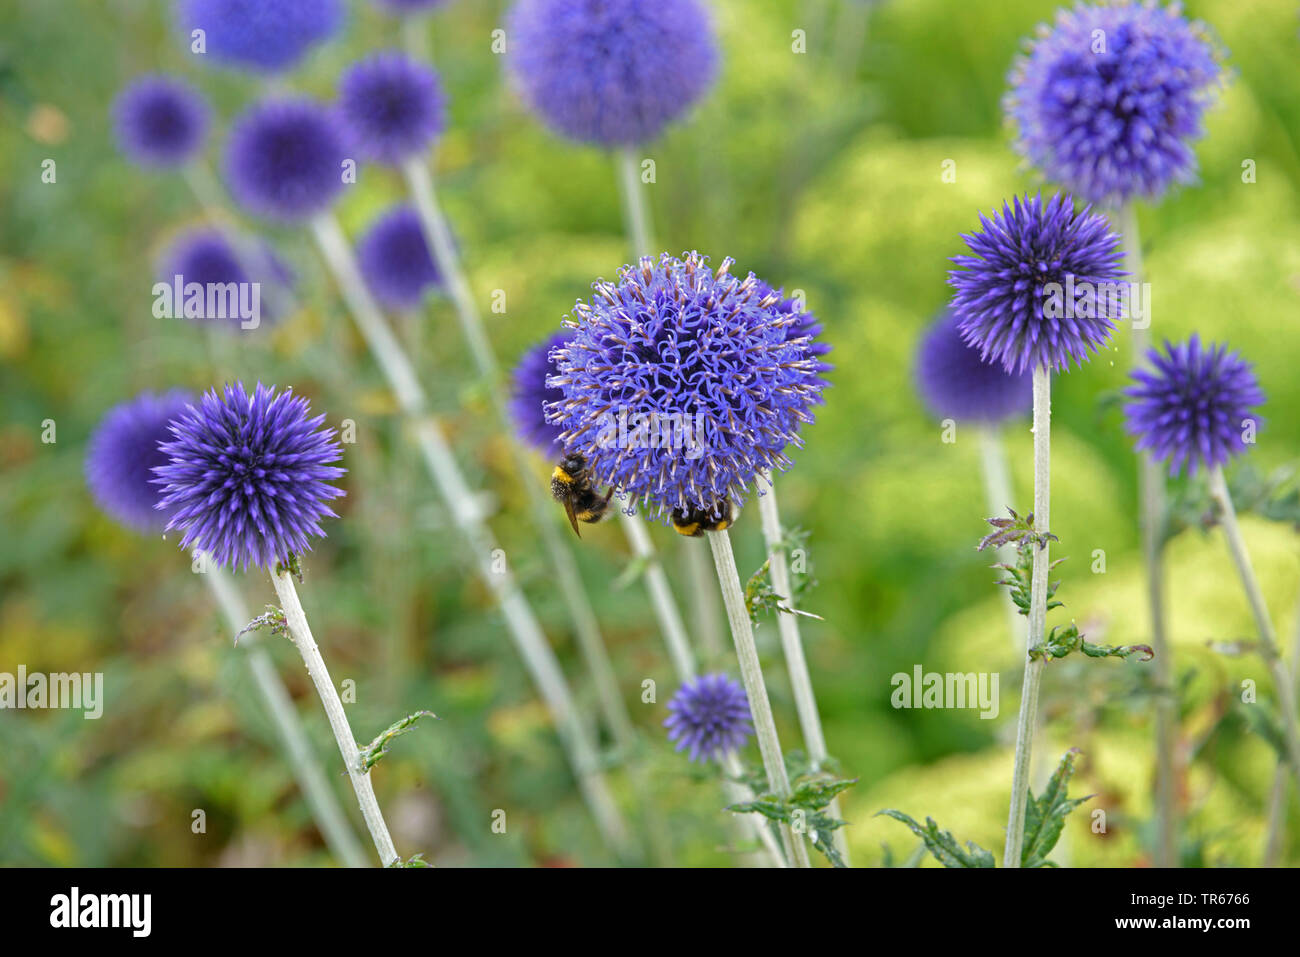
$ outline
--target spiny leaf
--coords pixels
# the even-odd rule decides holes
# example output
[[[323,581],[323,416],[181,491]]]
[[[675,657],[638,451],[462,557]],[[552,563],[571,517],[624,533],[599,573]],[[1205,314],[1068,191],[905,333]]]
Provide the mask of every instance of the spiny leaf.
[[[1074,760],[1080,749],[1072,748],[1065,753],[1048,783],[1042,796],[1036,799],[1031,789],[1026,808],[1021,863],[1024,868],[1055,867],[1046,858],[1056,846],[1063,829],[1066,815],[1077,806],[1090,799],[1093,795],[1071,799],[1067,797],[1068,783],[1074,772]]]
[[[430,711],[422,710],[411,714],[393,724],[382,732],[369,744],[360,748],[360,766],[362,771],[368,772],[388,751],[388,746],[394,738],[408,732],[422,718],[427,717],[438,718]]]
[[[247,625],[236,634],[234,641],[235,645],[238,645],[239,640],[244,634],[258,630],[263,627],[269,627],[273,635],[286,635],[287,627],[286,616],[281,608],[271,605],[266,605],[266,612],[250,621]]]
[[[964,850],[949,831],[941,830],[932,818],[927,817],[924,828],[906,813],[892,809],[885,809],[877,812],[877,816],[884,815],[904,823],[924,842],[926,849],[946,868],[994,868],[995,864],[992,853],[967,840]]]
[[[433,868],[432,864],[424,860],[422,853],[417,853],[409,859],[404,861],[399,859],[389,864],[388,868]]]

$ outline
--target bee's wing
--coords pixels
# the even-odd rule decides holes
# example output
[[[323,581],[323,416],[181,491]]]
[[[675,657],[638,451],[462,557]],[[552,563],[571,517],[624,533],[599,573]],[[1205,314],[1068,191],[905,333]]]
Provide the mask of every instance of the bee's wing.
[[[564,503],[566,513],[576,535],[581,538],[578,522],[576,516],[576,511],[573,502],[571,498],[565,498]]]

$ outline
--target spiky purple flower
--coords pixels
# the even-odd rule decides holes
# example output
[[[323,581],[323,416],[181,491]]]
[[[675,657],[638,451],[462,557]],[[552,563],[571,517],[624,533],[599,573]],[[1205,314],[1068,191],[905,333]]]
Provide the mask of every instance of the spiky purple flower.
[[[1097,6],[1081,4],[1059,12],[1053,28],[1040,27],[1037,40],[1013,65],[1005,108],[1017,131],[1016,148],[1051,180],[1095,204],[1118,205],[1135,196],[1157,198],[1173,183],[1193,180],[1197,163],[1190,143],[1203,135],[1202,118],[1221,77],[1218,47],[1203,23],[1186,21],[1178,4],[1162,7],[1152,0]]]
[[[187,407],[193,397],[177,390],[159,394],[146,392],[109,410],[103,417],[88,441],[84,468],[87,485],[99,506],[118,521],[141,532],[162,532],[169,513],[156,507],[162,496],[153,481],[153,468],[168,462],[168,457],[158,446],[170,437],[169,422]]]
[[[174,239],[161,256],[159,281],[171,285],[179,275],[183,287],[193,283],[226,288],[233,283],[241,304],[251,304],[251,282],[257,282],[259,321],[273,323],[279,319],[295,277],[288,265],[265,244],[242,237],[242,254],[233,247],[229,238],[219,230],[207,226],[190,229]],[[187,318],[218,319],[237,329],[246,319],[236,310],[225,308],[225,318],[207,315]],[[173,303],[177,315],[185,315],[181,304]],[[256,270],[251,276],[247,265]]]
[[[1151,368],[1139,368],[1132,373],[1135,384],[1126,389],[1126,428],[1137,437],[1137,450],[1149,450],[1155,460],[1168,462],[1171,476],[1186,467],[1191,475],[1200,467],[1213,468],[1223,465],[1230,457],[1245,450],[1244,431],[1258,429],[1259,418],[1252,410],[1266,400],[1250,364],[1222,345],[1210,344],[1203,348],[1195,334],[1184,344],[1165,343],[1165,353],[1153,348],[1147,353]]]
[[[445,127],[445,97],[436,71],[398,52],[381,52],[353,65],[345,72],[340,81],[339,106],[341,115],[356,148],[362,156],[393,166],[423,151]]]
[[[546,421],[546,407],[552,403],[563,400],[565,394],[558,388],[547,386],[547,379],[558,374],[558,367],[553,356],[553,350],[567,344],[572,337],[572,332],[566,329],[552,335],[526,350],[513,371],[512,378],[512,391],[509,408],[518,436],[546,456],[558,456],[562,451],[559,427]]]
[[[267,73],[279,73],[295,65],[312,47],[336,34],[342,26],[345,12],[342,0],[182,0],[179,10],[179,21],[185,33],[185,42],[193,49],[193,30],[204,30],[204,55],[229,64]]]
[[[951,260],[963,269],[949,272],[949,284],[956,290],[950,303],[964,341],[978,348],[982,359],[1001,363],[1007,372],[1020,372],[1040,366],[1065,371],[1072,362],[1081,364],[1106,341],[1122,311],[1127,285],[1122,282],[1120,238],[1110,230],[1108,221],[1089,207],[1077,212],[1070,196],[1058,193],[1045,203],[1040,195],[1023,201],[1018,197],[990,219],[980,214],[981,230],[962,237],[974,255],[959,255]]]
[[[161,167],[181,165],[191,159],[202,149],[210,124],[210,111],[204,98],[185,82],[170,76],[152,75],[138,78],[118,94],[112,106],[114,127],[119,147],[128,158],[143,165]]]
[[[690,761],[718,760],[741,749],[753,733],[747,696],[743,688],[723,673],[699,676],[684,683],[667,704],[670,715],[662,724],[669,730],[668,739],[676,743],[675,751],[687,749]]]
[[[163,494],[159,506],[173,511],[167,527],[182,530],[181,548],[198,547],[211,555],[220,564],[235,567],[259,566],[270,568],[291,554],[310,550],[309,538],[323,535],[320,520],[335,515],[328,502],[345,493],[328,482],[345,474],[345,469],[329,465],[342,457],[333,429],[323,429],[324,415],[310,417],[307,400],[259,384],[251,396],[240,383],[226,385],[223,394],[211,389],[196,405],[188,405],[171,423],[172,438],[161,446],[169,461],[153,470]]]
[[[415,209],[407,205],[399,205],[390,209],[373,222],[357,243],[357,257],[363,277],[376,300],[385,307],[398,310],[409,310],[418,307],[427,293],[442,283],[442,277],[431,255],[420,219]]]
[[[666,519],[673,509],[704,509],[717,516],[726,500],[739,507],[758,470],[788,467],[786,445],[800,446],[799,426],[813,420],[811,409],[821,394],[821,362],[810,353],[811,339],[791,336],[801,317],[778,308],[782,297],[750,274],[743,280],[730,275],[731,258],[713,272],[706,258],[693,251],[679,259],[668,254],[620,269],[617,283],[598,281],[590,302],[579,302],[565,324],[574,331],[570,342],[552,351],[559,372],[546,382],[565,396],[547,407],[547,420],[560,428],[564,448],[584,454],[593,477],[648,506],[651,515]]]
[[[608,147],[640,145],[656,139],[666,126],[687,112],[712,84],[717,70],[718,53],[710,20],[697,0],[517,0],[508,20],[509,66],[523,100],[550,128],[571,139]]]
[[[945,312],[927,330],[917,350],[915,371],[918,390],[929,411],[939,419],[950,418],[960,421],[994,424],[1024,413],[1032,406],[1031,376],[1026,372],[1008,373],[1002,366],[982,359],[978,349],[963,340],[955,316]]]
[[[225,169],[233,197],[252,212],[269,219],[290,222],[301,221],[328,208],[343,189],[343,161],[348,158],[345,135],[332,111],[307,99],[269,100],[251,107],[237,119],[227,147]]]
[[[824,387],[830,384],[820,376],[833,370],[834,366],[824,360],[824,356],[828,355],[832,347],[823,337],[823,327],[801,298],[785,297],[783,289],[773,290],[771,286],[759,280],[759,292],[764,298],[773,291],[780,299],[774,305],[776,311],[794,317],[795,321],[787,327],[787,338],[791,340],[805,339],[808,356],[812,359],[818,382]],[[824,403],[824,396],[819,392],[814,401],[818,404]]]

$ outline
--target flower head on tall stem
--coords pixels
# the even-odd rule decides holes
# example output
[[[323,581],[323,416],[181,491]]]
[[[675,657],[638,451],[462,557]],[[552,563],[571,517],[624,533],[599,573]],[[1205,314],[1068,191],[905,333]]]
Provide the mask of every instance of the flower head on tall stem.
[[[1028,412],[1032,404],[1031,375],[1026,372],[1009,373],[1000,365],[983,360],[978,349],[963,340],[956,317],[946,311],[934,321],[922,338],[917,351],[915,372],[918,391],[929,411],[936,417],[993,425]]]
[[[1153,348],[1148,354],[1150,369],[1140,368],[1131,373],[1135,384],[1126,389],[1126,427],[1137,439],[1137,450],[1148,450],[1155,460],[1168,462],[1170,475],[1176,475],[1185,468],[1193,475],[1200,466],[1212,470],[1246,449],[1244,430],[1258,428],[1259,418],[1252,410],[1266,400],[1250,363],[1220,344],[1202,346],[1196,334],[1183,344],[1165,343],[1165,352]]]
[[[1053,27],[1040,27],[1037,38],[1013,66],[1004,108],[1015,127],[1017,150],[1052,180],[1092,203],[1117,206],[1135,197],[1156,198],[1174,182],[1187,182],[1195,176],[1196,162],[1190,143],[1203,135],[1202,116],[1213,97],[1222,72],[1218,47],[1203,23],[1186,21],[1178,4],[1165,6],[1146,0],[1102,5],[1079,4],[1059,12]]]
[[[129,159],[144,166],[159,167],[181,166],[202,151],[210,125],[210,110],[204,98],[188,84],[176,78],[162,75],[151,75],[137,79],[119,93],[112,106],[113,124],[119,148]]]
[[[254,214],[276,221],[300,222],[328,208],[343,190],[343,163],[348,156],[346,136],[332,111],[308,99],[267,100],[247,110],[235,123],[226,151],[225,170],[233,197]]]
[[[523,441],[544,455],[551,456],[561,453],[560,428],[546,420],[546,406],[565,398],[560,388],[547,386],[547,380],[559,371],[552,351],[567,344],[573,336],[569,330],[561,330],[526,350],[513,371],[509,409],[517,433]]]
[[[759,470],[786,468],[786,446],[801,446],[800,426],[813,420],[812,409],[825,385],[819,376],[822,363],[809,352],[812,342],[807,336],[791,337],[801,318],[778,308],[781,297],[751,274],[742,280],[730,275],[731,258],[712,271],[706,258],[693,251],[679,258],[664,253],[657,262],[647,257],[619,271],[617,282],[597,281],[590,301],[577,303],[566,325],[574,332],[571,341],[552,352],[559,373],[546,381],[565,396],[547,407],[547,421],[560,427],[564,448],[585,455],[590,474],[601,483],[616,486],[661,520],[674,510],[704,510],[717,518],[728,501],[738,508]]]
[[[183,391],[175,390],[160,394],[145,392],[108,410],[89,439],[84,467],[86,482],[98,505],[115,519],[140,532],[161,532],[167,523],[169,512],[157,508],[162,496],[154,481],[153,467],[168,463],[169,458],[158,446],[170,438],[169,423],[188,406],[193,397]]]
[[[380,52],[350,67],[341,78],[339,88],[339,109],[353,144],[362,156],[389,165],[394,165],[425,150],[445,127],[445,98],[437,72],[399,52]]]
[[[153,469],[162,494],[158,507],[172,513],[166,528],[182,531],[181,548],[195,546],[211,554],[217,563],[233,567],[261,566],[271,569],[294,553],[310,550],[309,539],[324,534],[319,520],[336,516],[328,502],[345,493],[328,482],[343,475],[346,470],[329,464],[342,458],[333,430],[323,429],[324,415],[310,417],[307,400],[260,384],[250,396],[240,382],[206,393],[197,404],[188,405],[171,423],[172,438],[160,446],[169,462]]]
[[[709,18],[698,0],[518,0],[510,13],[507,30],[511,39],[509,67],[522,98],[549,128],[573,140],[609,147],[639,145],[655,139],[665,127],[688,111],[712,85],[717,70],[718,52]]]
[[[203,226],[188,230],[176,237],[167,247],[160,258],[159,281],[170,284],[179,275],[184,286],[195,283],[208,287],[257,282],[265,289],[269,285],[288,291],[294,283],[294,273],[286,263],[267,246],[258,246],[259,252],[253,257],[262,272],[252,275],[246,267],[245,259],[221,230]],[[260,297],[260,319],[273,322],[281,318],[275,305],[279,298],[264,291]],[[235,310],[226,310],[226,318],[219,320],[233,327],[239,327],[241,318]],[[181,313],[181,304],[176,304],[176,312]]]
[[[188,44],[192,43],[193,30],[203,30],[204,55],[223,63],[264,73],[279,73],[293,67],[313,46],[330,38],[342,28],[345,12],[343,0],[181,0],[178,18]]]
[[[949,283],[955,290],[951,303],[963,340],[977,348],[982,359],[999,363],[1009,372],[1021,372],[1039,366],[1064,372],[1072,362],[1081,364],[1108,339],[1123,306],[1118,280],[1123,276],[1119,236],[1111,232],[1107,219],[1086,209],[1076,212],[1071,197],[1058,193],[1044,203],[1041,196],[1015,200],[990,219],[980,214],[981,230],[963,237],[973,255],[958,255],[951,260],[962,268],[949,272]]]
[[[686,681],[667,704],[670,715],[663,723],[670,741],[676,743],[675,751],[687,750],[690,761],[721,760],[740,749],[754,733],[747,696],[743,688],[728,676],[720,673],[699,676]]]
[[[409,205],[398,205],[387,211],[372,223],[356,244],[359,269],[369,289],[380,304],[390,309],[409,310],[418,307],[427,293],[442,284],[442,277],[433,259],[417,212]]]

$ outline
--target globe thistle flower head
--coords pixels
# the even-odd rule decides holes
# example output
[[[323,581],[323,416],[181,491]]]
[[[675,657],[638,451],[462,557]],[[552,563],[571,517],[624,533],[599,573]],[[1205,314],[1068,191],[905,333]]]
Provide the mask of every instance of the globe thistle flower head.
[[[564,450],[584,454],[592,478],[617,488],[664,520],[675,510],[704,510],[718,518],[729,500],[738,510],[759,469],[787,468],[786,445],[801,446],[800,426],[813,420],[811,410],[821,393],[820,360],[809,353],[809,338],[790,336],[800,317],[778,309],[779,293],[766,292],[752,273],[742,280],[730,275],[731,258],[713,272],[706,258],[693,251],[679,258],[664,253],[657,262],[647,257],[620,270],[617,282],[596,282],[590,302],[579,302],[565,325],[573,331],[568,343],[551,350],[559,373],[546,380],[564,396],[547,406],[547,421],[559,427]]]
[[[178,166],[193,158],[203,147],[210,124],[210,111],[203,97],[187,84],[173,77],[154,75],[137,79],[119,93],[112,107],[114,128],[119,148],[131,160],[142,165],[154,167]]]
[[[667,704],[670,715],[664,722],[669,740],[676,743],[675,751],[687,750],[690,761],[719,760],[743,747],[753,732],[746,693],[740,685],[721,673],[699,676],[684,683]]]
[[[222,565],[245,568],[250,565],[271,568],[291,554],[310,550],[309,539],[324,534],[319,521],[335,515],[329,501],[345,493],[328,482],[344,474],[344,469],[330,465],[342,456],[333,430],[323,429],[324,415],[311,417],[307,400],[259,384],[251,395],[237,383],[206,393],[197,404],[187,406],[171,424],[171,438],[160,446],[169,461],[153,470],[163,494],[158,507],[172,510],[167,529],[181,530],[180,548],[201,548]]]
[[[345,72],[340,82],[340,111],[356,149],[366,158],[392,165],[422,152],[445,127],[445,98],[436,71],[400,53],[380,52],[354,65]]]
[[[640,145],[656,139],[666,126],[686,113],[712,85],[717,69],[718,53],[711,24],[699,0],[518,0],[509,17],[508,34],[511,38],[509,68],[522,99],[551,129],[572,140],[609,147]]]
[[[523,441],[545,455],[558,457],[564,451],[560,441],[561,427],[546,421],[546,409],[550,404],[563,400],[564,394],[559,388],[548,386],[548,379],[559,373],[552,351],[567,344],[573,335],[567,328],[552,335],[526,350],[512,373],[512,390],[509,409],[517,433]]]
[[[380,9],[393,15],[401,16],[414,15],[426,12],[445,4],[448,0],[374,0],[376,6]]]
[[[207,289],[214,287],[229,288],[233,283],[241,306],[251,304],[250,294],[245,284],[258,283],[258,320],[272,324],[283,316],[282,308],[294,281],[293,271],[270,247],[252,240],[243,240],[240,251],[236,249],[229,238],[219,230],[206,226],[191,229],[181,234],[170,243],[160,258],[159,281],[171,285],[180,277],[182,288],[196,282]],[[248,319],[236,309],[224,308],[229,300],[222,299],[225,316],[202,316],[201,320],[215,319],[236,330]],[[175,314],[184,315],[181,303],[174,303]]]
[[[1203,135],[1202,115],[1213,99],[1221,78],[1220,51],[1203,23],[1186,21],[1178,4],[1163,6],[1151,0],[1101,5],[1080,4],[1060,12],[1053,28],[1042,27],[1027,53],[1015,60],[1004,107],[1015,130],[1017,150],[1052,180],[1092,203],[1117,206],[1134,197],[1157,198],[1172,184],[1192,180],[1197,164],[1190,143]]]
[[[397,310],[409,310],[418,307],[427,293],[442,284],[442,277],[431,255],[417,211],[407,205],[398,205],[379,217],[360,238],[357,245],[359,267],[367,285],[378,302],[385,307]]]
[[[922,338],[917,352],[915,369],[917,388],[927,408],[935,417],[993,425],[1027,412],[1032,405],[1031,376],[1024,371],[1008,373],[1001,365],[981,359],[979,350],[963,339],[955,316],[945,312],[931,325]]]
[[[204,55],[231,65],[263,73],[279,73],[293,67],[312,47],[336,34],[343,25],[345,10],[342,0],[181,0],[180,21],[189,44],[194,30],[203,30]]]
[[[951,260],[962,268],[949,272],[949,283],[955,290],[950,304],[964,340],[979,349],[982,359],[999,363],[1010,373],[1038,367],[1065,371],[1072,362],[1081,364],[1106,341],[1122,311],[1127,285],[1119,281],[1123,275],[1119,237],[1110,231],[1107,219],[1086,208],[1076,213],[1071,197],[1058,193],[1044,203],[1041,196],[1015,200],[990,219],[981,214],[981,230],[963,237],[973,255],[959,255]]]
[[[278,99],[255,105],[237,119],[227,147],[225,169],[233,197],[255,215],[282,222],[299,222],[328,208],[343,189],[343,161],[348,158],[345,135],[333,112],[307,99]]]
[[[1126,389],[1126,429],[1137,438],[1136,449],[1149,451],[1155,460],[1168,462],[1171,477],[1186,468],[1191,475],[1200,467],[1211,469],[1225,464],[1230,457],[1246,450],[1245,429],[1257,429],[1260,419],[1252,410],[1266,399],[1250,364],[1221,344],[1202,345],[1195,334],[1184,344],[1165,343],[1165,353],[1153,348],[1148,354],[1150,368],[1140,368],[1132,373],[1135,384]]]
[[[158,445],[170,437],[169,422],[187,407],[192,397],[182,391],[170,391],[162,394],[144,393],[109,410],[100,421],[88,442],[84,468],[87,485],[98,505],[108,514],[125,525],[143,533],[162,532],[169,514],[157,508],[162,495],[153,481],[153,468],[169,461]]]

